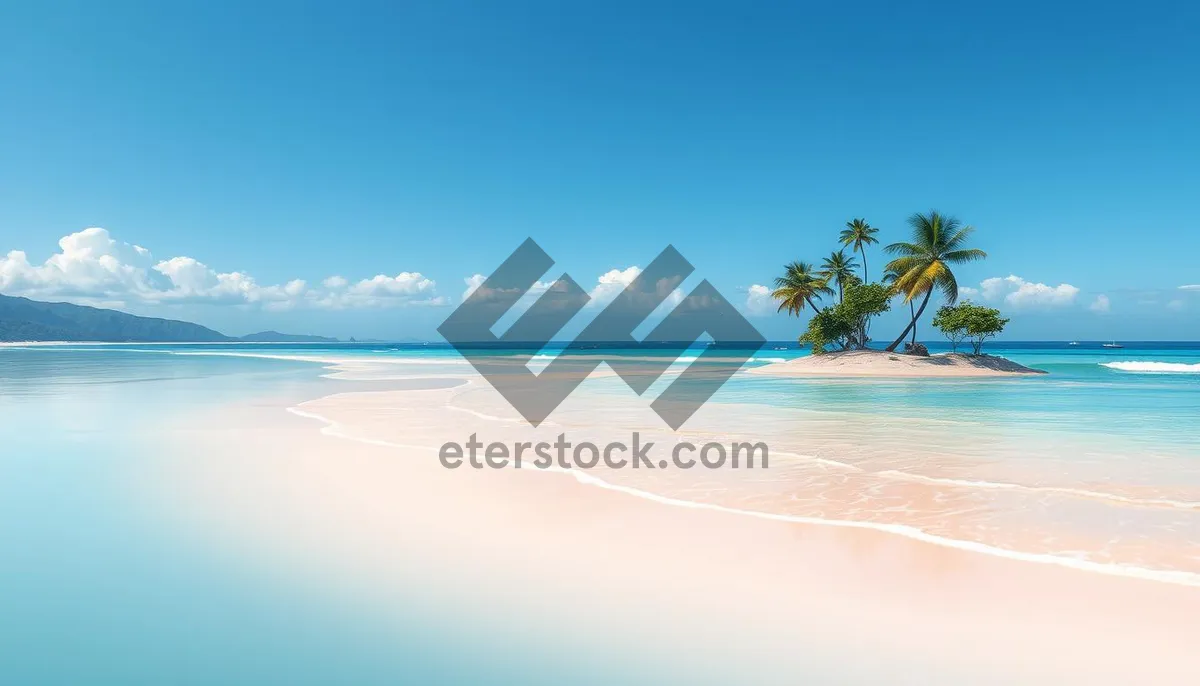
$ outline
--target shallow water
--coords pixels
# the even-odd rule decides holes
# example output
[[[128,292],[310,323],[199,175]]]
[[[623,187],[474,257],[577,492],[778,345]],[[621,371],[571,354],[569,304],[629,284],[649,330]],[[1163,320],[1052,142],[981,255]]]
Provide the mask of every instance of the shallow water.
[[[357,345],[139,345],[0,348],[0,550],[1,662],[19,683],[78,681],[118,683],[146,682],[188,664],[186,681],[313,682],[481,677],[555,683],[553,665],[539,663],[539,677],[531,677],[520,658],[497,657],[477,673],[437,647],[463,638],[463,627],[413,611],[406,647],[397,650],[395,628],[377,631],[340,607],[303,602],[225,559],[189,545],[128,497],[145,466],[178,448],[146,428],[249,397],[283,408],[344,391],[391,390],[424,414],[419,431],[365,408],[344,431],[356,438],[386,440],[400,432],[436,445],[475,430],[494,441],[562,433],[599,442],[637,430],[666,447],[683,440],[765,441],[772,458],[769,469],[593,470],[588,479],[666,501],[697,503],[751,513],[875,526],[978,550],[1183,583],[1200,577],[1200,344],[1128,345],[1118,350],[1060,344],[998,345],[991,351],[1052,373],[1034,378],[971,380],[826,380],[737,375],[678,433],[666,429],[645,407],[665,379],[639,399],[616,377],[591,379],[536,432],[523,425],[488,386],[471,380],[473,371],[456,353],[441,346]],[[790,346],[768,345],[756,354],[752,366],[804,354]],[[66,645],[81,657],[68,665],[52,657]],[[597,355],[653,356],[653,352],[596,351]],[[543,351],[531,366],[543,365],[554,351]],[[320,402],[304,406],[319,415]]]
[[[170,504],[173,483],[156,481],[159,463],[184,458],[194,441],[186,431],[203,430],[180,418],[212,414],[212,409],[250,398],[283,409],[303,400],[360,386],[321,378],[322,365],[257,357],[176,355],[177,347],[105,346],[90,348],[0,349],[0,684],[311,684],[482,683],[559,684],[579,677],[568,656],[488,652],[488,635],[465,618],[431,614],[418,597],[395,596],[398,611],[386,617],[335,601],[261,571],[248,559],[211,546],[146,502],[145,489],[167,490],[161,500]],[[614,665],[608,673],[597,669],[595,683],[653,681],[652,673]],[[463,645],[473,646],[474,660],[463,660]],[[389,387],[414,387],[413,382],[389,382]]]

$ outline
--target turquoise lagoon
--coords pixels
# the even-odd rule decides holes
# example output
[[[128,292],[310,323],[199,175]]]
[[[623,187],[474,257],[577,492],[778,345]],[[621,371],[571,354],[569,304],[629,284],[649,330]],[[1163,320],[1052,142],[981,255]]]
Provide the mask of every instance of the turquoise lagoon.
[[[566,654],[496,654],[466,663],[452,647],[483,638],[452,617],[427,617],[417,608],[396,627],[258,577],[254,571],[190,543],[130,495],[147,467],[177,449],[154,428],[229,402],[260,396],[286,406],[346,389],[387,388],[401,380],[470,374],[462,359],[445,345],[373,344],[328,345],[70,345],[0,347],[0,683],[64,683],[582,683]],[[899,522],[950,540],[971,540],[999,549],[1133,571],[1171,582],[1200,581],[1200,343],[1126,343],[1123,349],[1104,348],[1098,343],[996,343],[989,351],[1051,373],[1042,377],[990,380],[804,380],[738,375],[711,402],[763,409],[764,425],[777,440],[770,498],[735,492],[750,485],[726,483],[727,492],[700,493],[690,484],[639,482],[638,489],[740,509],[872,523]],[[645,666],[613,664],[591,674],[596,683],[653,683]],[[784,342],[756,351],[751,367],[807,354]],[[645,355],[649,353],[611,350],[576,354]],[[612,378],[602,392],[627,392]]]

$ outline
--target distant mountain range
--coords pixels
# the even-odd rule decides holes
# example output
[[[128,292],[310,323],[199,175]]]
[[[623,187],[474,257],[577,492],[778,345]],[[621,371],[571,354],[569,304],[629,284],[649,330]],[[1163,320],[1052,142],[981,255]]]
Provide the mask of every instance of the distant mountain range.
[[[0,295],[0,341],[148,342],[336,342],[337,339],[317,336],[284,334],[272,330],[241,337],[231,337],[197,324],[181,321],[137,316],[117,311],[65,303],[51,303],[36,301],[25,298]]]

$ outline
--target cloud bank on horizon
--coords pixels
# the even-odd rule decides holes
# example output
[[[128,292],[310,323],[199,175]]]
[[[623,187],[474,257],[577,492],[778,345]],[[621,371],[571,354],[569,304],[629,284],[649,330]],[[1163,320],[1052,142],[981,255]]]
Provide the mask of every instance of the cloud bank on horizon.
[[[444,306],[453,304],[451,298],[437,293],[436,282],[417,271],[403,271],[395,275],[380,274],[354,281],[338,274],[325,278],[317,285],[298,278],[279,284],[264,285],[245,272],[221,272],[187,255],[157,261],[147,248],[117,240],[105,228],[93,227],[67,235],[58,241],[59,250],[40,265],[31,263],[23,250],[13,250],[0,257],[0,293],[37,299],[60,298],[77,303],[113,307],[166,304],[208,304],[253,306],[272,311],[308,308],[332,310],[420,306]],[[592,307],[609,302],[642,272],[638,265],[612,270],[600,275],[589,292]],[[514,310],[519,313],[553,284],[539,281]],[[481,273],[465,278],[466,288],[460,299],[468,297],[487,278]],[[685,296],[676,288],[664,304],[665,308],[679,303]]]
[[[40,265],[31,263],[24,251],[14,250],[0,258],[0,293],[38,298],[62,298],[83,303],[117,306],[135,304],[198,303],[256,305],[272,311],[305,307],[331,309],[444,304],[446,299],[435,294],[435,283],[418,272],[401,272],[393,276],[381,274],[354,282],[340,276],[331,276],[316,287],[299,278],[281,284],[263,285],[244,272],[220,272],[191,257],[182,256],[156,261],[148,249],[113,239],[105,228],[93,227],[65,236],[58,242],[59,250]]]

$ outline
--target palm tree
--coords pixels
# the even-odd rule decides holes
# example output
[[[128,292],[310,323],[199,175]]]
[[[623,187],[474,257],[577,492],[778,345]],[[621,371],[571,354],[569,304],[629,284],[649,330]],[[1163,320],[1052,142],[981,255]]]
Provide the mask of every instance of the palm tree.
[[[884,251],[898,256],[885,267],[898,275],[892,287],[910,303],[918,296],[924,295],[922,302],[904,331],[886,350],[893,351],[916,326],[927,305],[934,287],[939,287],[950,305],[956,303],[958,292],[957,282],[949,266],[987,258],[986,252],[978,249],[964,247],[973,232],[973,227],[963,227],[956,218],[943,216],[935,210],[927,214],[915,213],[907,220],[913,232],[913,241],[896,243],[887,246]]]
[[[878,239],[874,237],[880,229],[872,227],[863,219],[855,219],[845,224],[847,228],[841,231],[839,239],[844,246],[853,246],[853,251],[860,252],[863,258],[863,281],[868,283],[867,264],[865,253],[865,246],[878,243]]]
[[[839,250],[823,260],[822,267],[818,274],[829,282],[835,282],[838,287],[838,299],[840,303],[844,295],[844,288],[846,284],[857,278],[854,274],[854,270],[858,265],[852,256],[848,257],[844,254],[844,250]]]
[[[786,310],[789,314],[796,315],[803,310],[806,303],[814,312],[820,309],[813,300],[824,295],[832,295],[833,291],[828,285],[826,279],[815,273],[811,264],[797,261],[785,265],[785,275],[774,280],[775,290],[771,292],[772,297],[780,301],[778,311]]]
[[[882,279],[882,283],[893,285],[893,291],[895,291],[894,284],[900,275],[893,269],[886,269]],[[915,310],[915,303],[910,299],[908,303],[910,307],[910,314],[912,319],[915,319],[916,315]],[[916,328],[914,325],[912,333],[912,338],[911,342],[915,345]]]

